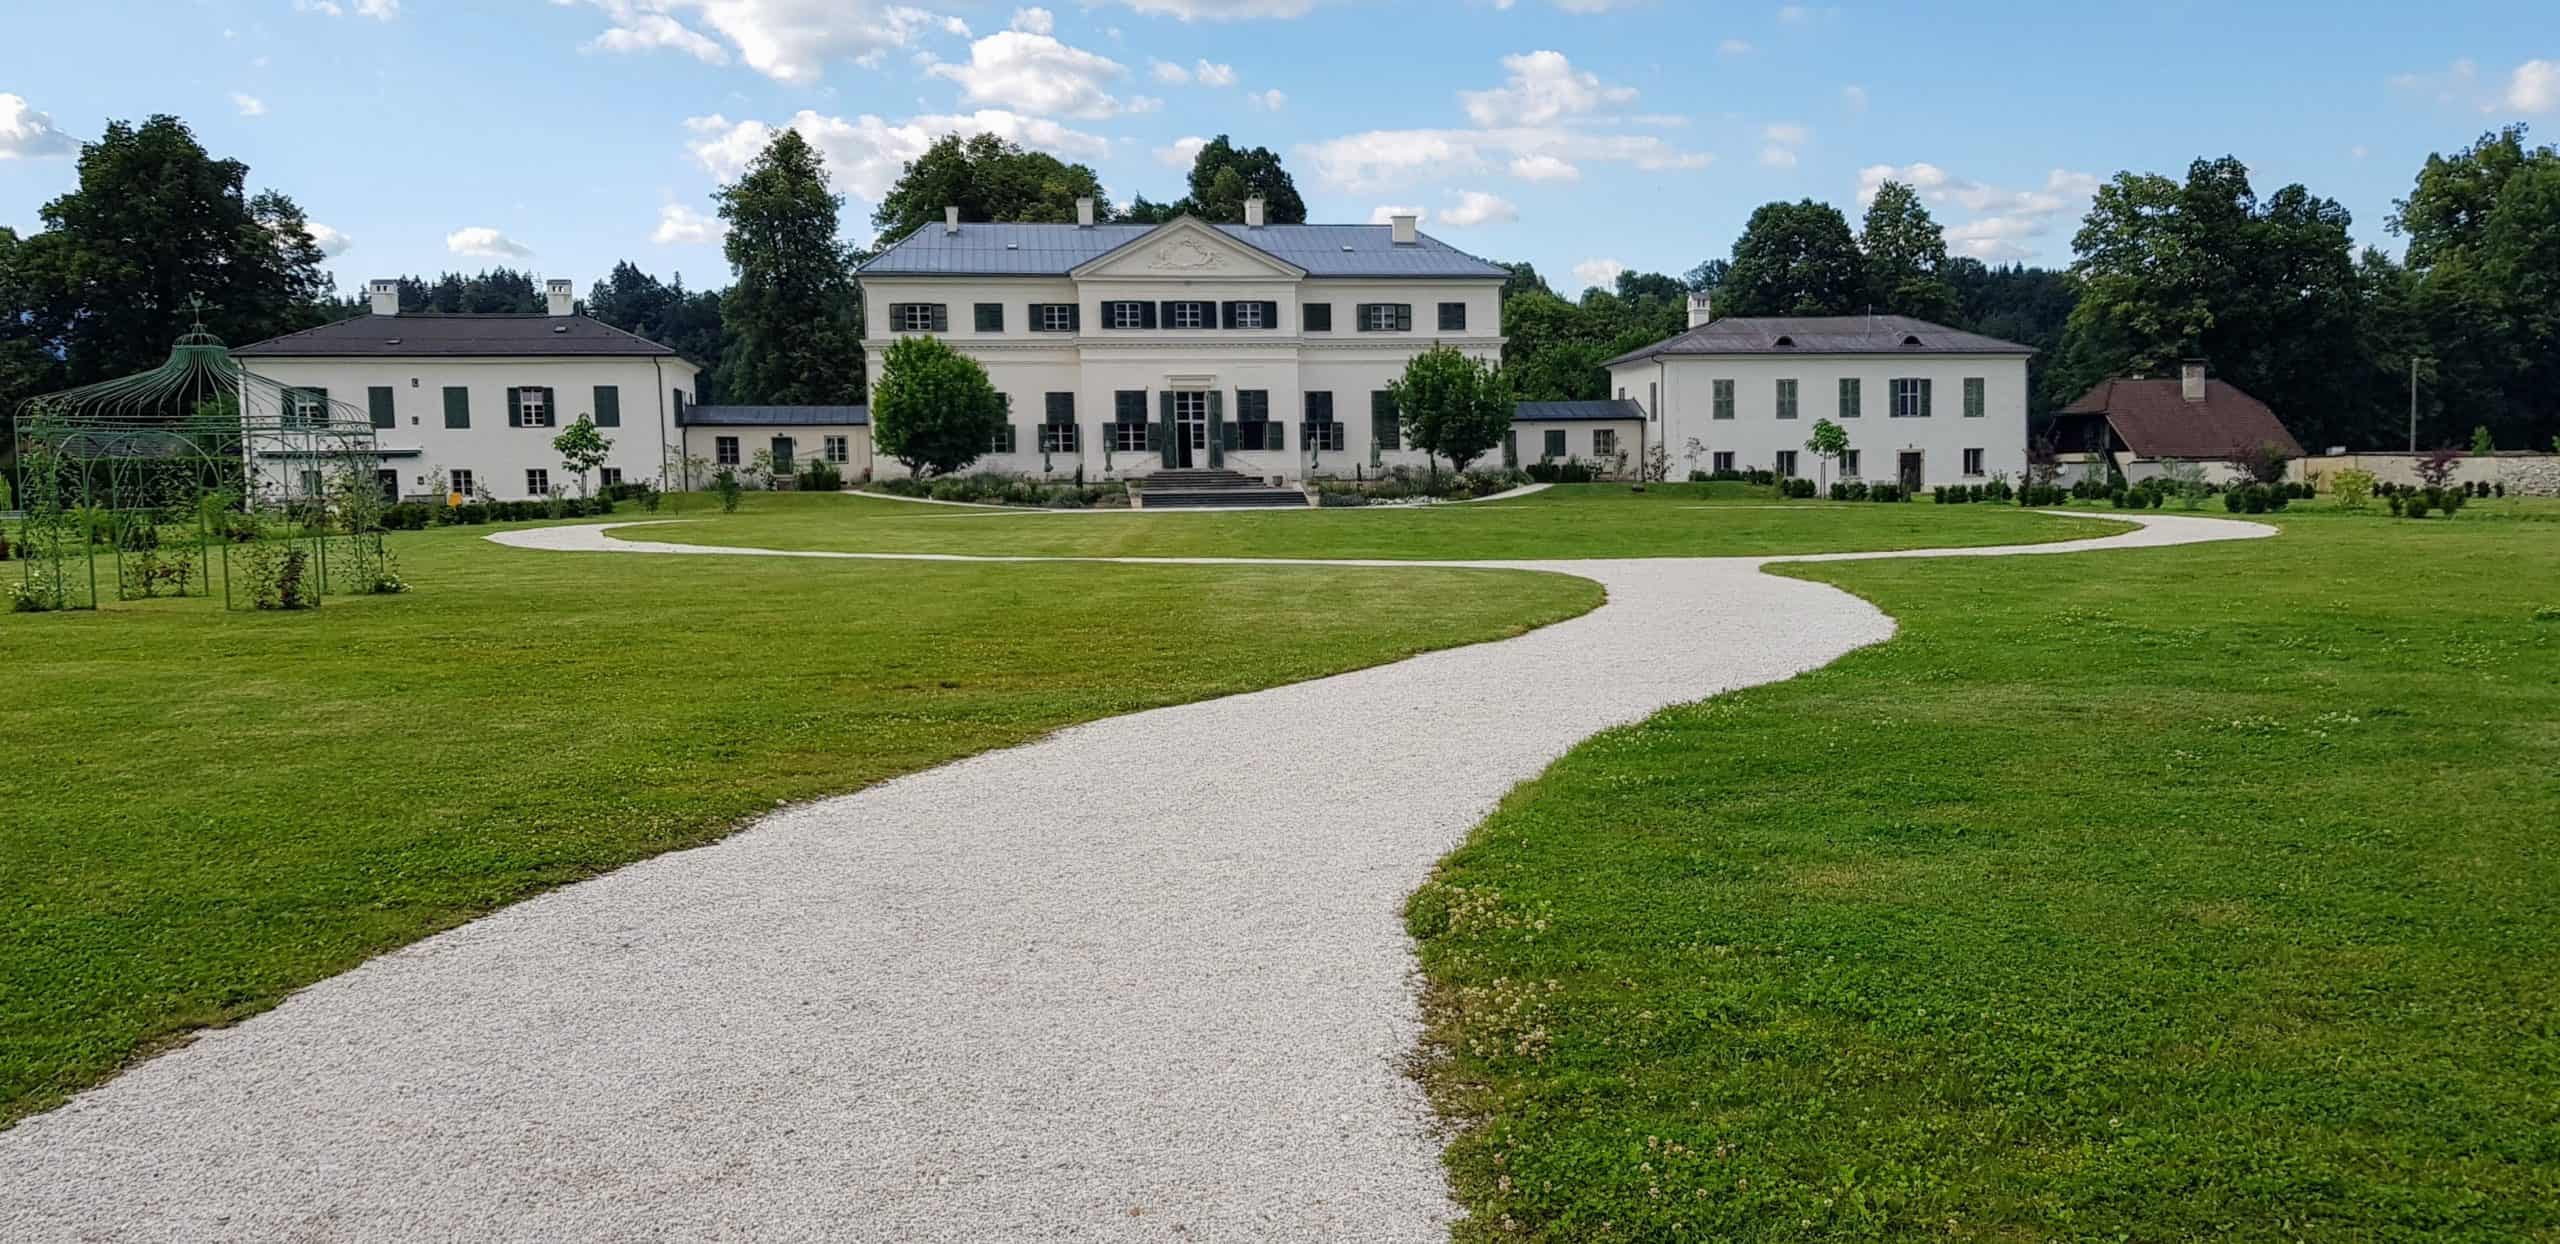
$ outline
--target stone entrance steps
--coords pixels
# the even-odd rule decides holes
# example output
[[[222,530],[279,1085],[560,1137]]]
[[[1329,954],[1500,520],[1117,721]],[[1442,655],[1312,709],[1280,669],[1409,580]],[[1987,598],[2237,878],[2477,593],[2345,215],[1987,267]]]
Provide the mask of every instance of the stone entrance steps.
[[[1205,469],[1160,470],[1132,481],[1132,500],[1139,508],[1225,508],[1271,506],[1305,506],[1311,503],[1302,489],[1271,486],[1262,480],[1227,470]]]

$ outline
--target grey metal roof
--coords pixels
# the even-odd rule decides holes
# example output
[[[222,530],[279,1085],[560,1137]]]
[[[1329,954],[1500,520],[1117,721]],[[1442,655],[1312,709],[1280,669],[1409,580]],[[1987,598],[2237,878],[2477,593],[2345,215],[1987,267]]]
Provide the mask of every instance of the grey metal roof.
[[[860,266],[863,275],[1066,275],[1074,268],[1128,244],[1164,226],[1136,224],[1101,224],[1090,227],[1059,223],[964,223],[957,234],[946,234],[942,223],[933,221]],[[1506,278],[1503,268],[1420,233],[1415,244],[1395,245],[1390,225],[1270,225],[1256,230],[1237,223],[1210,226],[1236,240],[1305,270],[1311,278],[1371,277]]]
[[[683,421],[686,426],[866,426],[871,422],[867,405],[730,405],[710,404],[687,407]]]
[[[1645,420],[1645,413],[1641,404],[1632,400],[1613,399],[1609,400],[1548,401],[1523,401],[1516,404],[1514,422],[1603,421]]]
[[[1717,320],[1608,361],[1606,367],[1662,356],[1808,354],[2034,354],[2034,348],[1903,316],[1902,315],[1811,317],[1741,317]]]
[[[412,314],[392,316],[363,315],[279,336],[237,348],[233,354],[248,357],[434,357],[675,356],[672,349],[583,315],[511,314]]]

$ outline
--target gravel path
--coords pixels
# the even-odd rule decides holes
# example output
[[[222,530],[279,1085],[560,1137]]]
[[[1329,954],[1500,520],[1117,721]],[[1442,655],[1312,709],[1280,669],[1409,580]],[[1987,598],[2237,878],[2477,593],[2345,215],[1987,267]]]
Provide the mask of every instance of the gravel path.
[[[1400,902],[1505,792],[1596,731],[1723,690],[1784,678],[1891,635],[1890,618],[1832,587],[1759,574],[1764,558],[1495,564],[1585,575],[1609,589],[1602,609],[1530,634],[1298,685],[1112,719],[777,814],[721,843],[652,859],[521,903],[328,980],[0,1134],[0,1240],[1441,1240],[1452,1217],[1425,1102],[1399,1067],[1418,1036]],[[1958,550],[1953,555],[2047,554],[2271,535],[2273,529],[2223,520],[2140,516],[2141,531],[2078,543]],[[718,556],[760,552],[612,540],[594,525],[493,535],[515,547]]]

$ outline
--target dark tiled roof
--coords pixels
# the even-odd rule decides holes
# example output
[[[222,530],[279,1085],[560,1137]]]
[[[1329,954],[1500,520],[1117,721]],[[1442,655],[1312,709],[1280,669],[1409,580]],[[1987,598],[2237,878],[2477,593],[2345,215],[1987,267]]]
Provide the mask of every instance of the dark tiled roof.
[[[713,405],[688,406],[683,421],[686,426],[867,426],[870,421],[867,405]]]
[[[1717,320],[1609,361],[1605,367],[1661,356],[1807,354],[2033,354],[2030,347],[1903,316],[1743,317]]]
[[[1644,420],[1645,413],[1641,404],[1632,400],[1610,400],[1550,401],[1524,401],[1516,404],[1514,422],[1605,421]]]
[[[242,357],[519,357],[596,356],[674,357],[672,349],[583,315],[511,314],[404,314],[396,316],[360,316],[246,345],[233,352]]]
[[[964,223],[957,234],[946,234],[942,223],[934,221],[884,250],[860,267],[864,275],[1067,275],[1072,269],[1135,241],[1164,226],[1134,224]],[[1505,269],[1422,234],[1413,245],[1395,245],[1390,225],[1270,225],[1257,230],[1238,224],[1209,225],[1231,238],[1307,271],[1310,277],[1421,277],[1505,279]]]
[[[2129,450],[2142,457],[2218,460],[2270,443],[2291,457],[2303,457],[2304,449],[2267,406],[2243,390],[2219,380],[2207,380],[2203,402],[2185,402],[2180,379],[2113,379],[2101,382],[2059,413],[2065,415],[2102,415]]]

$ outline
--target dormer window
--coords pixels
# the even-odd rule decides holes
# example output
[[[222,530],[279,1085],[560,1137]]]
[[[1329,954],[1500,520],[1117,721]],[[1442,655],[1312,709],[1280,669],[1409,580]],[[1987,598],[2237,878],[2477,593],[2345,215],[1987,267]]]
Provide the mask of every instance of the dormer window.
[[[1780,335],[1773,343],[1774,347],[1784,349],[1790,349],[1795,348],[1796,344],[1792,336]]]
[[[1920,339],[1915,335],[1906,335],[1900,344],[1905,348],[1915,348],[1919,347],[1923,344]]]

